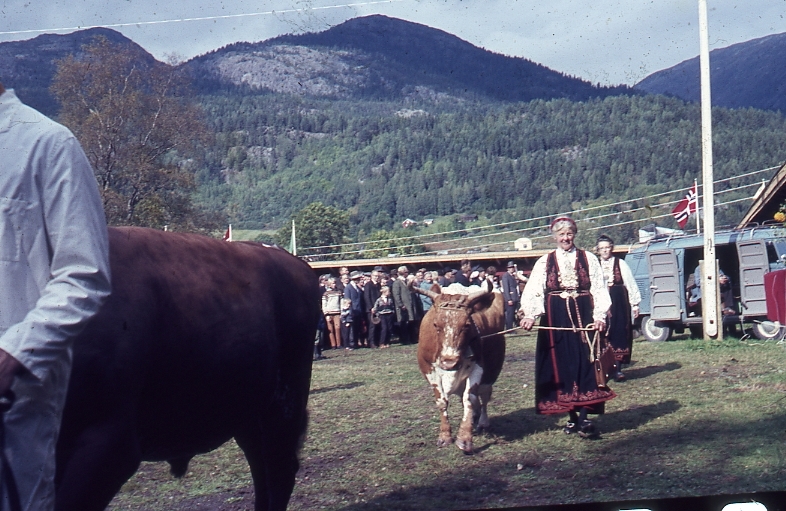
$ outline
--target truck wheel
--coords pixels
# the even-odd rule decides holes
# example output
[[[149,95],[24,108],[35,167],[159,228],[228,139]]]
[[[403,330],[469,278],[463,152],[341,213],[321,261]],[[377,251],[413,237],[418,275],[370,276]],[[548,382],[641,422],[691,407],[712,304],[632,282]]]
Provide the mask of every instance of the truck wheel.
[[[662,342],[667,340],[671,334],[671,327],[665,323],[658,321],[652,320],[649,316],[645,316],[642,320],[642,333],[647,340],[651,342]]]
[[[752,328],[753,333],[755,337],[761,340],[767,340],[780,339],[786,334],[786,330],[779,322],[765,321],[754,322]]]

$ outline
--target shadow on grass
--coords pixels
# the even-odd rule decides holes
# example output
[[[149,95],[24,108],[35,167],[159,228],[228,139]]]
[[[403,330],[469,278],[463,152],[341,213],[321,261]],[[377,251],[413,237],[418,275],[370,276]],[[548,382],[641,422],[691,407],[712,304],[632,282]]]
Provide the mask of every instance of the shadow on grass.
[[[661,403],[639,406],[633,406],[625,410],[609,413],[603,415],[603,432],[608,433],[626,430],[633,430],[658,418],[664,417],[670,414],[677,412],[683,406],[676,400],[669,400]]]
[[[568,415],[536,415],[531,407],[493,418],[490,433],[507,441],[515,441],[531,435],[550,430],[561,429]],[[682,407],[677,400],[669,400],[661,403],[643,406],[632,407],[626,410],[604,414],[602,420],[604,433],[634,429],[653,420],[674,413]],[[478,436],[475,443],[482,444],[482,436]],[[476,448],[476,452],[483,448]]]
[[[510,506],[537,506],[615,500],[668,499],[749,492],[782,491],[786,486],[782,476],[786,471],[786,460],[782,459],[767,471],[748,469],[740,464],[759,449],[762,442],[783,441],[783,425],[786,421],[786,414],[780,413],[761,421],[748,422],[744,417],[731,421],[716,421],[696,420],[679,427],[662,428],[619,441],[611,440],[603,451],[598,451],[595,463],[585,464],[583,477],[576,478],[576,464],[555,462],[550,452],[535,453],[533,459],[525,459],[522,454],[512,452],[508,460],[476,464],[460,463],[454,471],[442,472],[432,480],[423,480],[421,484],[402,486],[363,502],[347,503],[341,511],[367,511],[382,509],[394,511],[484,508],[519,509]],[[658,405],[609,414],[607,422],[618,422],[627,414],[660,415],[674,412],[681,406],[675,401],[667,401]],[[624,464],[616,468],[613,462],[620,463],[620,453],[629,453]],[[682,457],[687,450],[692,452],[693,459],[690,463]],[[633,417],[633,424],[643,424],[649,419]],[[517,412],[508,416],[512,419],[519,417]],[[549,480],[558,482],[557,486],[547,484]],[[698,511],[705,511],[703,507],[694,507]],[[594,481],[588,489],[587,480]],[[593,443],[579,443],[580,447]],[[670,509],[659,505],[658,509]]]
[[[662,365],[656,365],[641,367],[632,367],[623,369],[627,380],[643,379],[658,373],[677,370],[683,367],[679,362],[670,362]]]
[[[314,389],[310,390],[310,395],[319,394],[339,390],[347,390],[359,387],[365,385],[364,383],[360,382],[351,382],[344,384],[331,386],[322,388]]]

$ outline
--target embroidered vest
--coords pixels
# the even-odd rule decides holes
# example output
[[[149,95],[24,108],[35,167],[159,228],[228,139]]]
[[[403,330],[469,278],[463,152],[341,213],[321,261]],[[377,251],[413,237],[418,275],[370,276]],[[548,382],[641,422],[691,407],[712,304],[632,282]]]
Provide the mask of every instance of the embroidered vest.
[[[577,286],[576,290],[583,291],[589,291],[591,287],[591,281],[589,275],[589,267],[585,251],[576,249],[576,259],[575,270],[577,282]],[[556,251],[551,251],[547,257],[546,272],[546,292],[558,292],[564,290],[559,278],[559,268],[556,258]]]
[[[613,278],[612,285],[616,286],[620,286],[624,285],[623,279],[621,274],[619,262],[619,258],[615,257],[614,259],[613,274]]]

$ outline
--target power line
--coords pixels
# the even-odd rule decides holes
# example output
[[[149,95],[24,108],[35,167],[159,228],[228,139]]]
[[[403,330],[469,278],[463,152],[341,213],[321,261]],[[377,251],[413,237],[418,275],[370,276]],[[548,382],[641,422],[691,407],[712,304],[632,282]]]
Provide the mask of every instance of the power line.
[[[143,21],[70,27],[38,29],[32,29],[9,31],[0,31],[0,35],[14,35],[83,30],[97,28],[117,28],[168,24],[175,23],[232,19],[262,16],[267,15],[300,13],[303,12],[356,7],[390,3],[404,2],[408,0],[378,0],[373,1],[316,7],[308,7],[292,9],[274,10],[250,13],[196,17],[176,18],[172,19]]]
[[[340,248],[344,250],[338,252],[332,251],[322,255],[359,254],[367,250],[376,250],[368,247],[401,240],[401,238],[391,238],[383,240],[371,240],[341,244],[324,245],[304,248],[304,250],[319,250]],[[569,212],[556,214],[569,214],[576,215],[600,209],[605,209],[626,204],[643,201],[648,201],[661,197],[675,194],[684,190],[681,188],[657,194],[594,206],[590,206]],[[443,239],[438,241],[448,243],[454,241],[464,241],[486,237],[534,231],[548,227],[545,225],[538,225],[482,235],[458,238]],[[660,208],[678,203],[683,197],[679,199],[660,204],[635,208],[622,212],[617,211],[592,217],[582,218],[583,221],[593,220],[621,214],[631,214],[648,209]],[[499,223],[485,226],[473,227],[472,230],[486,230],[549,219],[555,215],[545,215],[526,219]],[[408,236],[404,239],[413,241],[424,238],[444,237],[451,234],[464,233],[467,229],[463,228],[439,233],[430,233]],[[716,181],[717,184],[735,180],[774,170],[776,166],[722,179]],[[760,182],[742,185],[717,192],[716,195],[744,189],[755,186],[760,186]],[[419,244],[412,243],[410,244],[379,248],[389,250],[414,247]],[[359,247],[355,250],[345,250],[351,247]]]
[[[324,256],[360,254],[367,251],[380,250],[394,251],[419,246],[419,243],[413,243],[376,248],[372,247],[374,243],[382,243],[386,241],[397,241],[395,240],[368,241],[366,245],[372,244],[371,247],[362,247],[356,250],[346,250],[323,253]],[[473,240],[478,240],[495,236],[510,236],[517,233],[522,233],[544,229],[546,225],[529,227],[486,234],[480,234],[472,236],[442,240],[443,243]],[[598,226],[589,227],[586,229],[592,231],[619,226],[627,225],[671,217],[670,211],[661,215],[650,215],[646,218],[636,219]],[[582,223],[595,221],[612,216],[617,216],[621,214],[630,214],[646,210],[646,206],[623,212],[612,212],[579,219]],[[716,196],[753,187],[758,187],[761,183],[753,183],[715,192]],[[715,204],[717,207],[753,199],[750,196]],[[652,209],[668,207],[679,202],[682,198],[653,206]],[[512,243],[510,240],[490,243],[483,243],[484,246],[493,246]],[[548,239],[549,234],[532,237],[535,240]],[[421,254],[435,254],[442,251],[433,251],[421,252]],[[459,249],[469,249],[474,248],[465,246]],[[599,206],[591,209],[597,209],[605,206]],[[522,221],[530,221],[530,218]]]

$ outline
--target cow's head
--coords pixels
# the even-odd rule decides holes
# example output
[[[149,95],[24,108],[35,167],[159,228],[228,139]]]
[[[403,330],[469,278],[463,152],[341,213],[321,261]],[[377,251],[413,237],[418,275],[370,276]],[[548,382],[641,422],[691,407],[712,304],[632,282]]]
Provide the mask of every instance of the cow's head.
[[[421,342],[425,341],[434,343],[436,351],[436,362],[442,370],[455,370],[460,368],[461,361],[473,355],[470,345],[471,340],[481,337],[478,327],[473,319],[473,314],[486,309],[490,306],[493,300],[493,295],[490,282],[485,281],[480,290],[467,294],[451,294],[443,293],[439,285],[435,284],[430,289],[412,288],[417,292],[428,296],[432,299],[433,305],[423,320],[424,324],[421,328],[421,336],[425,335],[428,339],[421,338]]]

